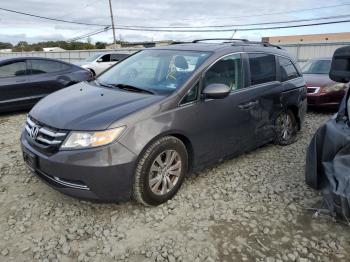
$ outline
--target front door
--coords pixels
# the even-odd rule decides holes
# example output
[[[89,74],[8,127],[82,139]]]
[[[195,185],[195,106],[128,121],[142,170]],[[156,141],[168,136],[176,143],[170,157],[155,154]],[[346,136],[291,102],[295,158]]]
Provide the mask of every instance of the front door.
[[[195,118],[197,132],[195,140],[197,148],[199,147],[198,164],[205,165],[218,159],[248,151],[256,146],[256,141],[255,137],[256,129],[260,119],[255,110],[258,106],[257,95],[255,91],[246,86],[246,70],[243,70],[245,63],[240,54],[234,54],[225,57],[218,61],[208,69],[203,78],[202,85],[204,89],[208,84],[218,83],[228,85],[231,89],[231,93],[228,97],[221,99],[209,99],[201,100],[193,106],[193,110],[198,117]]]
[[[107,55],[104,55],[100,58],[98,59],[95,72],[97,76],[98,75],[100,74],[104,71],[109,68],[116,63],[111,61],[111,55],[109,54],[105,54]]]

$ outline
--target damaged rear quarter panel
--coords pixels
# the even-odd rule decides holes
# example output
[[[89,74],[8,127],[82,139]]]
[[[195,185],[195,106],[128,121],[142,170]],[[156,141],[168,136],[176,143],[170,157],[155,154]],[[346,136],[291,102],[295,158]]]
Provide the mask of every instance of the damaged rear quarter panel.
[[[292,110],[296,117],[300,128],[301,128],[304,120],[307,108],[306,96],[307,92],[305,81],[302,77],[300,77],[283,83],[283,87],[284,91],[281,94],[281,104],[283,109],[287,109]]]

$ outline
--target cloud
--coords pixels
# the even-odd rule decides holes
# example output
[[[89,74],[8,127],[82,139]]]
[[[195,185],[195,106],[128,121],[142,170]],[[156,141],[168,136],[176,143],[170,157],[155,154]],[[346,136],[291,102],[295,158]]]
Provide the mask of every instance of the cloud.
[[[239,0],[218,0],[214,1],[204,0],[161,0],[151,0],[145,1],[129,0],[127,1],[113,1],[113,8],[116,20],[116,25],[170,26],[191,26],[239,24],[271,21],[288,20],[298,18],[318,17],[337,14],[347,14],[350,10],[350,6],[295,13],[261,16],[262,13],[281,12],[287,12],[291,10],[320,7],[320,0],[296,0],[292,1],[260,0],[243,1]],[[23,40],[28,42],[69,39],[74,36],[81,35],[98,30],[103,27],[93,26],[83,26],[44,20],[5,12],[0,10],[1,21],[0,26],[0,41],[9,41],[16,43]],[[74,1],[70,0],[51,1],[43,0],[17,0],[15,1],[2,1],[1,7],[54,18],[106,25],[110,24],[108,1],[104,0],[78,0]],[[231,37],[233,32],[211,33],[146,32],[144,31],[136,32],[121,30],[117,30],[118,39],[121,34],[122,39],[132,41],[172,39],[177,40],[187,40],[206,37]],[[321,30],[329,32],[336,31],[348,31],[346,26],[339,25],[335,26],[289,30],[250,32],[240,32],[235,35],[257,40],[264,35],[296,34],[313,31],[317,33]],[[112,41],[112,33],[108,32],[92,37],[93,41]],[[331,3],[322,3],[322,6],[341,4],[343,0],[336,0]]]

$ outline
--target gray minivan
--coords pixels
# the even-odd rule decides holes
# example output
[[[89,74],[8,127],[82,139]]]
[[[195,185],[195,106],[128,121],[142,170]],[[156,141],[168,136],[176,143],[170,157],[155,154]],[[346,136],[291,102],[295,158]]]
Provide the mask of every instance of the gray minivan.
[[[32,171],[51,186],[64,193],[78,197],[108,201],[120,201],[132,198],[146,205],[158,205],[173,197],[180,187],[186,175],[220,161],[254,149],[272,141],[285,146],[295,141],[297,131],[301,128],[306,110],[306,91],[305,82],[296,63],[287,52],[278,47],[263,43],[244,40],[226,40],[222,43],[196,42],[143,50],[129,57],[105,72],[93,81],[81,83],[55,93],[43,99],[30,111],[21,138],[24,160]]]

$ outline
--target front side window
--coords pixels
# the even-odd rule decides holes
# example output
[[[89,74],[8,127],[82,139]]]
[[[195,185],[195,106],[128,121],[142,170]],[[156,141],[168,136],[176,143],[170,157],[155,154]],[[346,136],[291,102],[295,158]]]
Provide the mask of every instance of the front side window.
[[[279,57],[279,61],[281,78],[281,82],[282,82],[297,78],[299,77],[299,74],[296,69],[293,63],[289,59],[281,57]]]
[[[276,81],[276,66],[275,57],[274,55],[266,54],[248,54],[250,67],[251,83],[251,85],[255,85]]]
[[[223,58],[214,64],[206,73],[204,80],[204,86],[208,86],[210,84],[224,84],[228,86],[232,91],[241,89],[243,87],[242,70],[242,62],[240,54],[234,54],[236,55],[231,55]]]
[[[144,50],[127,58],[98,77],[98,81],[111,85],[127,85],[137,87],[159,94],[167,94],[171,93],[182,86],[192,75],[199,66],[210,56],[211,52],[185,51],[179,50]]]
[[[303,67],[302,70],[303,74],[329,74],[331,67],[331,60],[310,60],[312,61],[308,61]]]
[[[109,54],[102,56],[99,60],[101,59],[103,63],[104,62],[110,62],[111,60],[111,55]]]
[[[70,67],[69,65],[59,62],[55,61],[45,60],[35,59],[37,60],[30,60],[31,64],[31,74],[40,74],[51,73],[60,72],[69,69]]]
[[[0,78],[11,77],[21,76],[26,75],[26,63],[23,61],[19,61],[17,62],[8,63],[4,65],[1,65],[0,68]]]

